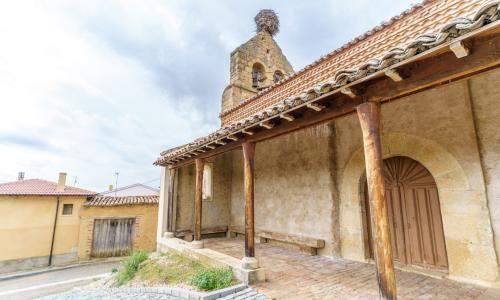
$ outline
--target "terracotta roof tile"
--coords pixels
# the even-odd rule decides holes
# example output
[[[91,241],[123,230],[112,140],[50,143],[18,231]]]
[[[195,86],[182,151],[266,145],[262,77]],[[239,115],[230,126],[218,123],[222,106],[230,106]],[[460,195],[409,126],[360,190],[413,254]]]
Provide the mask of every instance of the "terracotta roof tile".
[[[57,191],[57,183],[45,180],[39,179],[25,179],[27,180],[22,180],[0,184],[0,195],[62,195],[85,196],[91,196],[97,194],[91,191],[79,188],[68,186],[66,186],[64,191],[60,192]]]
[[[159,203],[159,196],[154,195],[142,196],[108,196],[98,195],[93,197],[83,204],[86,206],[108,206],[131,205],[157,204]]]

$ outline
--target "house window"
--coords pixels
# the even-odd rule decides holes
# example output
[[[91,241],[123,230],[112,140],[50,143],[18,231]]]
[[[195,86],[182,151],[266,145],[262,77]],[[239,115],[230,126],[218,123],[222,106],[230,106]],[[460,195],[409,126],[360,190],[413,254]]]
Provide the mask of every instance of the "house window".
[[[202,199],[208,201],[212,200],[213,192],[213,163],[207,163],[204,165],[203,176],[202,195]]]
[[[63,215],[72,215],[73,209],[73,204],[63,204],[62,216]]]
[[[276,83],[282,80],[283,76],[283,73],[280,71],[275,71],[274,76],[273,74],[273,79],[274,83]]]

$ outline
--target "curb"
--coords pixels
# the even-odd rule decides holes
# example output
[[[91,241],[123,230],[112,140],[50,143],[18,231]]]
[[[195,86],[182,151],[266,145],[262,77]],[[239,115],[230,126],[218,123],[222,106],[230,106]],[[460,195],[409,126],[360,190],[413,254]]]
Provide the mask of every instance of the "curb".
[[[235,294],[243,290],[248,288],[248,286],[244,284],[239,284],[233,286],[215,291],[209,293],[205,293],[201,292],[188,290],[180,288],[158,287],[145,287],[133,288],[135,287],[127,288],[108,288],[106,289],[108,293],[113,294],[113,292],[123,292],[146,293],[151,293],[156,294],[169,295],[177,297],[184,299],[195,300],[213,300],[222,298],[230,295]],[[75,288],[78,290],[84,290],[89,288]],[[97,288],[91,288],[92,290]],[[45,299],[43,296],[41,299]]]
[[[62,270],[75,268],[98,264],[109,264],[121,261],[122,259],[107,260],[97,261],[86,262],[75,264],[63,266],[57,266],[41,269],[19,273],[12,273],[0,276],[0,282],[3,281],[35,275],[46,273]]]

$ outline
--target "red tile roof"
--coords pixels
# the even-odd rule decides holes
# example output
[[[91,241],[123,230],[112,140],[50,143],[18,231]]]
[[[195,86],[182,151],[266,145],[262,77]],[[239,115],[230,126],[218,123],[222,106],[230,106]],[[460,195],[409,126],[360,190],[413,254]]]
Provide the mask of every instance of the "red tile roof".
[[[91,199],[84,203],[84,206],[107,206],[130,205],[134,205],[155,204],[159,204],[159,196],[154,195],[140,196],[108,196],[98,195],[91,198]]]
[[[57,183],[45,180],[39,179],[28,179],[5,183],[0,184],[0,195],[56,195],[89,196],[95,195],[96,193],[91,191],[79,188],[68,186],[65,187],[64,191],[60,192],[57,191]]]

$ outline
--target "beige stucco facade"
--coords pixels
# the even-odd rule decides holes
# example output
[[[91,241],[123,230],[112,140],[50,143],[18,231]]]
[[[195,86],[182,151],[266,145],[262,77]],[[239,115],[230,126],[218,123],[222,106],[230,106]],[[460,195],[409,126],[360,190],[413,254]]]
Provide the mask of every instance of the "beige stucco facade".
[[[390,102],[382,103],[382,145],[384,157],[405,156],[414,159],[427,168],[434,178],[438,189],[449,268],[446,276],[455,280],[488,284],[498,282],[499,272],[498,258],[500,253],[500,123],[500,110],[496,104],[500,99],[500,71],[496,70],[470,79],[455,82]],[[320,125],[257,143],[255,159],[255,228],[316,238],[325,240],[326,248],[318,250],[320,255],[341,257],[359,261],[368,261],[366,232],[362,188],[365,178],[361,131],[356,114],[350,114]],[[243,171],[241,151],[236,150],[214,158],[214,196],[212,200],[203,202],[203,227],[244,225]],[[190,229],[193,225],[194,169],[193,165],[180,168],[177,173],[174,201],[175,215],[175,229]]]
[[[133,251],[143,250],[148,251],[154,251],[156,248],[156,238],[158,211],[158,204],[143,204],[141,205],[128,205],[106,206],[83,206],[79,213],[81,220],[80,230],[78,235],[79,245],[78,257],[82,260],[86,260],[91,258],[94,223],[96,219],[127,218],[135,218],[132,240],[133,246]]]
[[[0,272],[9,272],[43,266],[47,266],[51,247],[57,202],[57,196],[0,196]],[[56,265],[74,262],[78,261],[78,237],[80,222],[78,211],[86,200],[86,196],[59,196],[59,205],[54,242],[53,257],[53,264]],[[63,204],[73,204],[73,211],[71,215],[63,215]]]

